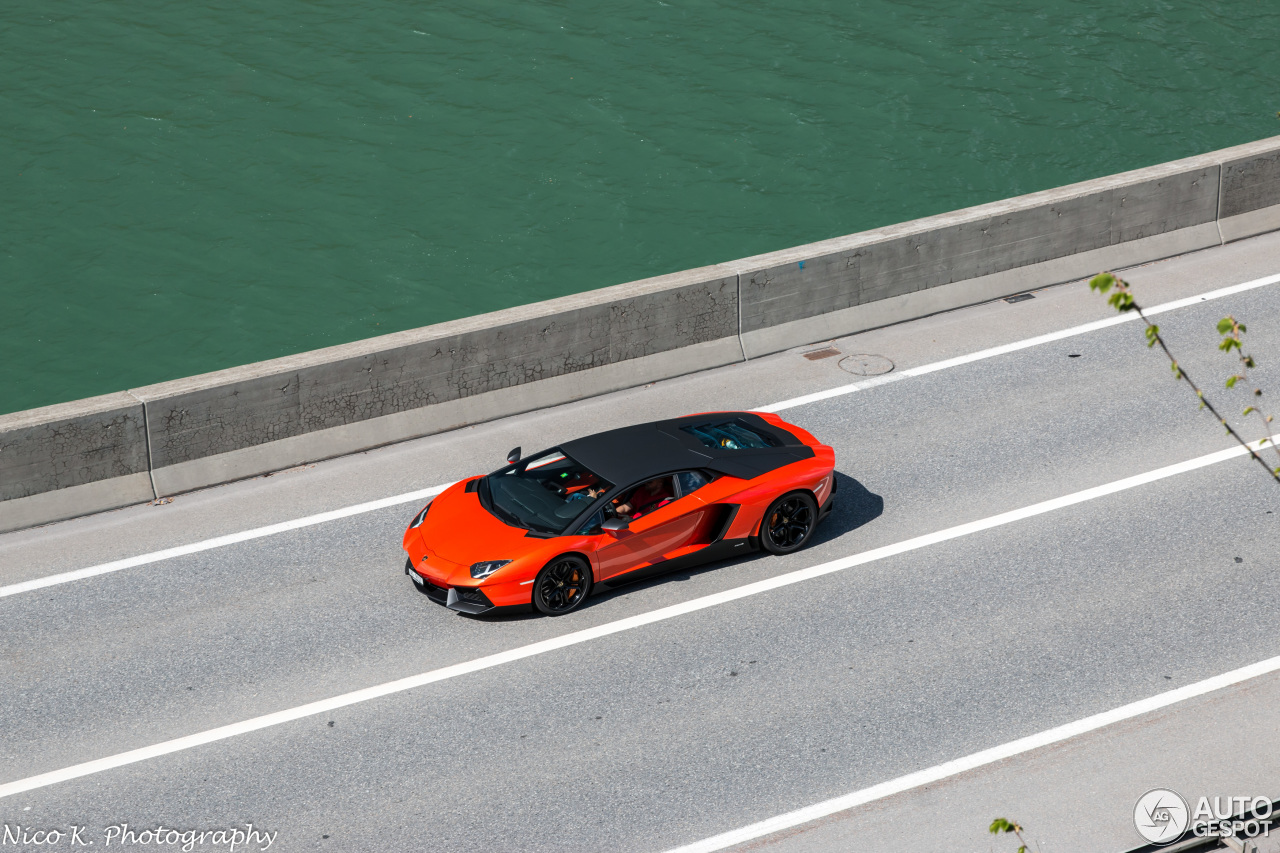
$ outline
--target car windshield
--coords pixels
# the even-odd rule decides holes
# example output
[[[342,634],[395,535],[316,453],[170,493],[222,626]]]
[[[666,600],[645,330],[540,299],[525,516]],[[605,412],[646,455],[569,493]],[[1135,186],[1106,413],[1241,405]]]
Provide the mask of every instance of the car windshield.
[[[753,429],[739,419],[734,420],[681,427],[682,430],[695,436],[705,447],[734,450],[759,449],[781,446],[777,439],[765,432]]]
[[[557,449],[526,459],[515,466],[490,474],[485,478],[492,511],[506,522],[542,533],[558,533],[570,522],[596,503],[613,486]]]

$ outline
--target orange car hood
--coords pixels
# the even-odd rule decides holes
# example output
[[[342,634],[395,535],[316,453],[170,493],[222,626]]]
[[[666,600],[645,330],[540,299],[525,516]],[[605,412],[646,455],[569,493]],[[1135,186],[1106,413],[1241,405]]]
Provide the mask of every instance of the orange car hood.
[[[531,545],[542,541],[525,538],[526,530],[507,525],[484,509],[477,494],[464,492],[464,484],[460,483],[440,494],[433,502],[421,529],[427,548],[446,560],[466,566],[479,561],[509,559],[515,559],[531,550]]]

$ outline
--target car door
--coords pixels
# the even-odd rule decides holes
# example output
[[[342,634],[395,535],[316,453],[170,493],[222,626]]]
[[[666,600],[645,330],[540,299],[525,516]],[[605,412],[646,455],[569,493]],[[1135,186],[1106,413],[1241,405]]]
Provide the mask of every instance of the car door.
[[[601,579],[606,580],[636,569],[660,562],[688,545],[698,530],[706,507],[689,486],[697,481],[684,477],[682,490],[682,476],[678,474],[674,477],[667,477],[674,499],[630,522],[626,530],[620,531],[616,539],[610,534],[603,545],[596,551],[600,564]]]

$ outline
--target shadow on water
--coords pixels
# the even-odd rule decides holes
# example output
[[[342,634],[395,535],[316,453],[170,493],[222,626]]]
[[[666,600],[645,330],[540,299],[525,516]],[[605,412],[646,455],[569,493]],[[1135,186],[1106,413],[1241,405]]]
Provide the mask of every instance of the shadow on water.
[[[857,480],[837,471],[835,475],[837,483],[836,505],[814,533],[806,549],[829,542],[855,530],[879,517],[883,513],[884,501],[881,496],[871,492]],[[582,606],[573,612],[582,612],[615,597],[667,583],[687,581],[706,573],[757,560],[770,559],[770,555],[762,551],[754,551],[740,557],[712,562],[635,582],[613,589],[595,592]],[[471,615],[459,613],[457,615],[483,622],[492,621],[501,622],[545,618],[540,612]]]

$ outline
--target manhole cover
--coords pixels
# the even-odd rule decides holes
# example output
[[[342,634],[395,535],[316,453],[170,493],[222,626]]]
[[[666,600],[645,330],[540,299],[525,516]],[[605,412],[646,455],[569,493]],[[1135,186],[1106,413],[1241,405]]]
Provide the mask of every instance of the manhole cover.
[[[871,376],[884,374],[893,370],[895,366],[892,361],[882,356],[867,354],[857,354],[847,356],[838,363],[840,368],[852,374],[862,376]]]

